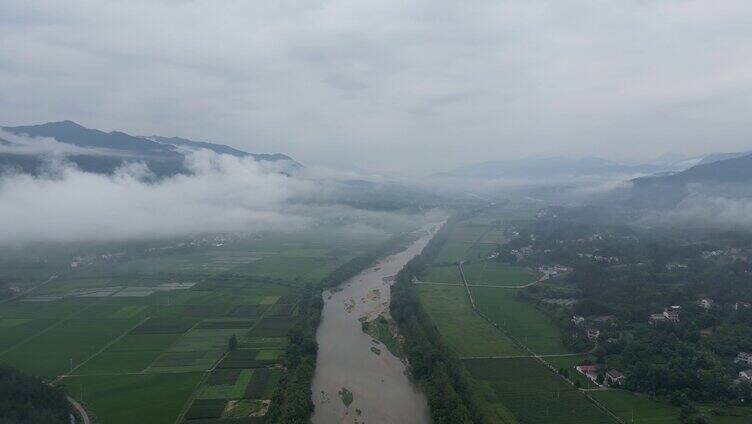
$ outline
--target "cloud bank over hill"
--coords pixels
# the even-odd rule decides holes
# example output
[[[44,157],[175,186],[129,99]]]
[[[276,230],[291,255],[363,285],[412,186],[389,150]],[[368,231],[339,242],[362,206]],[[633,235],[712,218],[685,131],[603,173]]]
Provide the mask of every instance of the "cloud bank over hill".
[[[52,155],[56,156],[79,155],[124,155],[121,152],[109,149],[93,148],[82,147],[67,143],[60,142],[53,138],[49,137],[30,137],[20,136],[4,130],[0,129],[0,153],[6,153],[18,155]]]
[[[297,194],[313,188],[311,182],[292,178],[267,170],[251,159],[220,155],[203,151],[188,155],[186,163],[193,175],[180,175],[148,183],[149,170],[142,164],[127,164],[111,176],[83,172],[63,162],[51,162],[50,171],[44,175],[10,174],[0,180],[0,239],[9,242],[101,240],[164,237],[201,233],[293,228],[308,224],[311,218],[298,214],[285,212],[285,203]]]
[[[684,199],[673,209],[658,217],[649,217],[648,223],[659,223],[679,227],[684,226],[717,228],[730,230],[737,229],[752,229],[752,198],[736,198],[708,195],[691,195]]]
[[[313,170],[293,177],[281,171],[283,164],[227,155],[202,150],[186,155],[185,166],[191,173],[156,179],[147,166],[140,162],[124,164],[111,175],[84,172],[65,159],[66,155],[78,153],[77,147],[50,139],[42,142],[15,137],[6,140],[47,156],[47,164],[43,173],[34,175],[6,170],[0,177],[0,244],[40,242],[101,241],[158,238],[217,233],[269,231],[291,231],[312,226],[325,220],[340,222],[342,230],[363,235],[374,234],[383,223],[406,223],[415,217],[394,213],[357,210],[334,203],[327,205],[311,205],[299,200],[324,193],[331,198],[336,186],[331,182],[348,177],[329,171]]]

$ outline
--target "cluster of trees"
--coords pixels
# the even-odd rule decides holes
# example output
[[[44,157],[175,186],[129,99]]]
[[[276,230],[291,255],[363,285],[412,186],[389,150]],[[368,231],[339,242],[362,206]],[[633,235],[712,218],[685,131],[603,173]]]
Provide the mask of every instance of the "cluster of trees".
[[[560,287],[540,287],[527,289],[523,297],[533,301],[548,297],[575,297],[579,302],[572,308],[545,306],[562,330],[565,345],[578,352],[585,344],[583,326],[574,326],[571,321],[572,314],[588,317],[614,315],[618,324],[590,322],[587,326],[600,326],[601,334],[596,353],[598,363],[621,370],[627,376],[626,389],[665,397],[684,409],[687,423],[696,418],[690,402],[720,402],[742,404],[752,401],[752,390],[748,383],[731,383],[742,367],[732,360],[739,351],[752,351],[752,309],[732,308],[734,302],[752,302],[752,268],[743,253],[752,251],[752,235],[740,231],[732,234],[709,230],[643,229],[598,223],[592,224],[564,219],[566,212],[559,211],[557,218],[516,222],[519,237],[501,248],[506,249],[532,245],[534,253],[524,258],[525,265],[561,264],[574,267],[574,272],[559,280]],[[649,315],[662,312],[669,305],[681,305],[680,323],[647,324]],[[705,298],[714,299],[714,306],[707,310],[698,306],[697,301]],[[741,254],[701,255],[706,251],[728,252],[732,248]],[[597,261],[595,255],[619,259]]]
[[[49,386],[39,379],[26,375],[11,367],[4,365],[0,365],[0,421],[4,424],[64,424],[70,422],[71,407],[66,398],[62,388]]]
[[[323,302],[321,295],[321,289],[317,287],[303,288],[303,294],[300,303],[298,320],[288,335],[289,343],[284,356],[284,363],[285,369],[273,397],[267,416],[267,421],[273,423],[305,424],[309,422],[314,406],[312,400],[311,383],[313,378],[318,347],[315,338],[316,329],[319,323]]]
[[[303,286],[297,321],[288,334],[289,343],[284,356],[285,369],[273,397],[267,416],[267,421],[272,423],[301,424],[309,423],[314,407],[312,399],[311,385],[314,374],[318,347],[316,340],[316,333],[324,304],[322,296],[323,290],[343,283],[356,275],[380,258],[395,251],[407,241],[404,237],[397,237],[340,266],[315,286]]]
[[[470,387],[469,378],[465,369],[456,357],[451,354],[443,343],[437,329],[421,305],[411,282],[425,271],[426,266],[442,247],[448,237],[455,219],[448,222],[427,245],[422,253],[409,262],[397,275],[395,284],[392,286],[390,311],[404,339],[403,349],[408,360],[411,376],[427,396],[433,422],[437,424],[474,423],[492,422],[485,414],[481,401]]]

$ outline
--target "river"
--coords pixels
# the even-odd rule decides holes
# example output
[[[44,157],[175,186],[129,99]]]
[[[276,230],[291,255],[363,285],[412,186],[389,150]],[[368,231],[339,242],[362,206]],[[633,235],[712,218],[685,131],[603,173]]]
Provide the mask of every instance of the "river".
[[[312,388],[315,410],[312,418],[313,424],[356,423],[413,423],[418,424],[431,422],[426,397],[414,387],[406,374],[406,365],[382,344],[375,341],[362,330],[360,318],[371,320],[388,311],[390,299],[390,287],[394,277],[408,261],[420,253],[442,224],[433,223],[423,228],[418,239],[404,250],[381,260],[337,288],[323,292],[325,304],[323,309],[321,322],[316,335],[319,347],[316,368]],[[340,394],[343,388],[352,393],[352,403],[347,407]]]

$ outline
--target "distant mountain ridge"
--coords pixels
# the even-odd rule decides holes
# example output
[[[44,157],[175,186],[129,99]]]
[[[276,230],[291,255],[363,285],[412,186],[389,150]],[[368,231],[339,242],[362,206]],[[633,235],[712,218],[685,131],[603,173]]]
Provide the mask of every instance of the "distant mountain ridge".
[[[215,152],[219,154],[227,154],[240,157],[251,156],[260,161],[277,161],[282,160],[293,161],[292,157],[279,153],[267,154],[251,153],[236,149],[225,145],[206,142],[195,141],[179,137],[148,136],[143,138],[162,144],[177,147],[185,147],[189,149],[207,149]]]
[[[68,120],[35,125],[8,127],[0,127],[3,131],[19,136],[26,136],[31,138],[42,137],[51,138],[84,150],[65,156],[86,172],[111,173],[125,162],[144,161],[157,176],[166,176],[185,172],[183,161],[187,151],[205,149],[221,154],[227,154],[239,157],[252,157],[258,161],[289,161],[292,168],[297,168],[301,165],[288,156],[280,153],[268,154],[251,153],[220,144],[195,141],[177,137],[145,136],[134,136],[120,131],[106,132],[88,128]],[[44,162],[44,155],[34,154],[14,153],[10,151],[0,152],[0,167],[20,168],[24,172],[35,173]],[[0,145],[7,146],[15,145],[12,141],[0,139]]]
[[[735,162],[726,162],[730,160],[739,159],[738,163],[744,163],[744,158],[752,155],[752,150],[743,152],[717,153],[691,157],[680,155],[664,155],[654,162],[641,164],[624,164],[596,157],[573,158],[563,157],[539,157],[490,161],[463,166],[437,175],[443,176],[481,178],[522,178],[539,179],[565,177],[618,176],[645,175],[634,180],[639,183],[650,180],[668,179],[662,181],[698,178],[720,178],[725,173],[731,172],[738,177],[745,175],[744,165],[738,165],[739,169],[735,172],[728,169],[721,171],[722,168],[733,167]],[[719,168],[704,166],[724,162]]]
[[[722,153],[712,153],[704,156],[697,165],[708,164],[724,160],[736,158],[746,156],[752,154],[752,151],[746,151],[742,152]]]
[[[740,154],[724,154],[725,156],[715,154],[710,160],[702,162],[686,170],[669,175],[643,177],[632,180],[636,185],[644,186],[651,185],[669,185],[673,186],[690,184],[691,183],[741,183],[752,182],[752,153]]]
[[[546,157],[542,158],[532,158],[508,160],[491,161],[459,167],[454,170],[440,174],[447,176],[475,177],[488,178],[520,178],[543,177],[580,176],[630,174],[648,174],[666,170],[665,166],[651,164],[637,165],[625,165],[612,161],[595,157],[576,158],[556,157]]]

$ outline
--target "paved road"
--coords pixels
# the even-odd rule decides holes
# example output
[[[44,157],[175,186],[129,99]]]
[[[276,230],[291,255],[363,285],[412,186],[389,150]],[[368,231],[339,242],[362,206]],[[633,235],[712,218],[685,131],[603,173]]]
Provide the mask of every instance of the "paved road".
[[[78,401],[77,401],[73,398],[69,396],[66,396],[71,405],[77,410],[82,418],[83,422],[83,424],[90,424],[90,419],[86,411]]]

